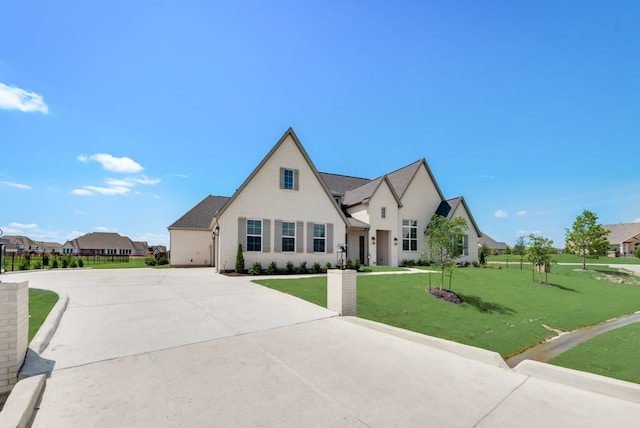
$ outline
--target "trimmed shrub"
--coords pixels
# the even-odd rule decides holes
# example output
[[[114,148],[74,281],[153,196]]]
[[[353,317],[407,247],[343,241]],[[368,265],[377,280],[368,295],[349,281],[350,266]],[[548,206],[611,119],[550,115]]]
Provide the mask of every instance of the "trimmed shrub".
[[[157,260],[152,256],[149,256],[145,257],[145,264],[149,266],[156,266],[157,262]]]
[[[295,266],[292,261],[288,261],[286,264],[286,272],[289,273],[294,273],[295,271]]]
[[[306,273],[307,273],[306,261],[304,261],[300,263],[297,270],[298,270],[298,272],[303,274]]]
[[[327,262],[325,266],[326,270],[332,269],[332,264],[329,262]]]
[[[77,260],[77,263],[78,267],[82,267],[84,266],[84,262],[82,258],[80,256]]]
[[[277,265],[275,261],[272,261],[268,266],[266,270],[266,273],[272,275],[277,273],[278,271]]]
[[[56,259],[54,259],[52,263],[52,268],[56,268],[60,267],[58,265],[58,260]]]
[[[260,262],[255,262],[250,269],[249,272],[252,275],[257,275],[261,274],[263,270]]]
[[[321,265],[317,262],[313,263],[313,264],[310,269],[310,272],[315,274],[316,273],[320,273],[322,270]]]
[[[238,246],[235,265],[235,269],[236,273],[243,273],[245,268],[245,263],[244,259],[243,254],[242,244],[238,244]]]

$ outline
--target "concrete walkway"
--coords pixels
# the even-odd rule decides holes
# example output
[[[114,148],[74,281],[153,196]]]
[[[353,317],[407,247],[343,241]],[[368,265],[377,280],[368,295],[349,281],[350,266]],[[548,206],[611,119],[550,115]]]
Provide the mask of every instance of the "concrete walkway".
[[[56,271],[3,274],[2,281],[30,280],[30,287],[52,289],[69,295],[69,304],[55,335],[40,357],[53,367],[32,426],[37,427],[91,427],[326,426],[400,427],[405,426],[598,426],[634,426],[640,413],[640,386],[556,368],[547,371],[546,365],[523,366],[522,371],[506,369],[503,361],[492,365],[492,353],[358,319],[338,317],[331,311],[238,278],[224,277],[208,269],[154,269]]]

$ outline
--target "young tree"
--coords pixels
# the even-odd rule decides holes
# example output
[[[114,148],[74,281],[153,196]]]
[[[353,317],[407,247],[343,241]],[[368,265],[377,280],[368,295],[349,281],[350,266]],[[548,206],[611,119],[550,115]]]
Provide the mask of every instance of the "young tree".
[[[548,266],[551,262],[551,256],[554,250],[552,245],[553,241],[543,237],[530,234],[529,237],[529,245],[526,251],[527,260],[531,262],[535,270],[538,269],[538,282],[542,284],[541,274],[542,268]]]
[[[512,250],[512,253],[520,256],[520,263],[521,271],[523,268],[523,260],[527,250],[526,241],[524,236],[519,236],[517,239],[515,244]]]
[[[235,271],[238,273],[243,273],[245,266],[245,261],[244,261],[242,245],[238,243],[235,266]]]
[[[478,249],[479,264],[483,266],[486,264],[486,257],[490,254],[490,250],[486,242],[483,242],[479,248]]]
[[[581,255],[583,259],[583,270],[586,270],[586,257],[590,257],[597,258],[607,250],[608,244],[607,236],[610,231],[606,230],[599,224],[597,224],[598,216],[589,210],[584,210],[582,214],[577,216],[571,229],[566,229],[566,247],[569,252],[576,254]]]
[[[462,252],[462,246],[460,243],[467,228],[466,222],[464,218],[460,217],[449,219],[440,215],[434,214],[430,222],[425,231],[429,256],[433,263],[441,268],[441,274],[440,289],[442,290],[444,282],[445,271],[446,267],[450,266],[454,260],[460,256]]]

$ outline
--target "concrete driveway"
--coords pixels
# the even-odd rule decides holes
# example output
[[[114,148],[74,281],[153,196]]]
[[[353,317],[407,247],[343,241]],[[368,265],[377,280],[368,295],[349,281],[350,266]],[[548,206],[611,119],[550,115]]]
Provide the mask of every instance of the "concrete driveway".
[[[31,287],[50,289],[68,294],[70,303],[50,344],[40,357],[52,361],[53,368],[32,426],[37,427],[121,427],[358,426],[369,427],[410,426],[629,426],[638,423],[640,391],[635,385],[590,376],[584,378],[563,370],[551,372],[537,366],[520,372],[506,369],[502,363],[490,364],[493,354],[356,319],[337,317],[335,313],[287,295],[255,285],[246,280],[216,275],[211,268],[196,269],[64,270],[3,275],[2,281],[29,281]]]

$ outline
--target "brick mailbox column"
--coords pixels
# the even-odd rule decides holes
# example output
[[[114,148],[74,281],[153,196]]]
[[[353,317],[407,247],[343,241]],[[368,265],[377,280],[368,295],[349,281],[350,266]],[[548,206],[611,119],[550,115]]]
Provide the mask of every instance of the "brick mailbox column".
[[[28,281],[18,283],[0,282],[0,395],[10,392],[17,381],[17,375],[24,361],[28,345]]]
[[[347,270],[331,269],[327,271],[327,307],[343,316],[356,316],[357,311],[356,294],[356,270]]]

